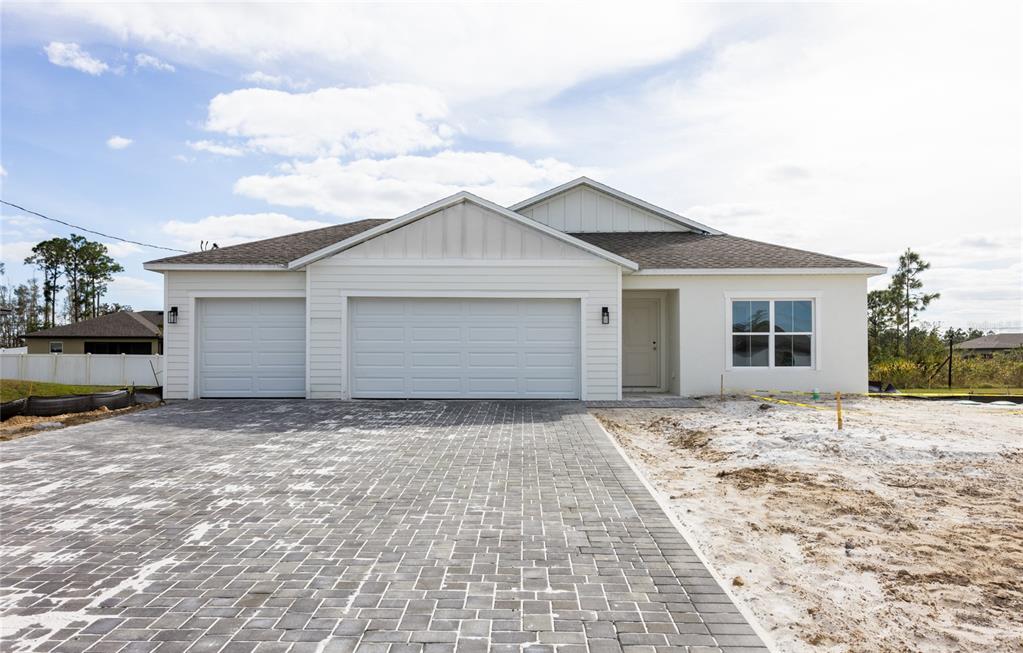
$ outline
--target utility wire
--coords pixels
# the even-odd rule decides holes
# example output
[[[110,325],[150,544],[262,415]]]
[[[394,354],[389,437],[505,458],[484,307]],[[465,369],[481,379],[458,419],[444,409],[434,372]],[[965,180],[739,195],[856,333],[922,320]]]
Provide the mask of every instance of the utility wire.
[[[7,201],[0,200],[0,203],[17,209],[40,218],[51,221],[76,229],[96,235],[127,243],[138,245],[145,247],[176,252],[189,253],[185,250],[179,249],[145,243],[103,233],[66,222],[62,220],[56,219]]]

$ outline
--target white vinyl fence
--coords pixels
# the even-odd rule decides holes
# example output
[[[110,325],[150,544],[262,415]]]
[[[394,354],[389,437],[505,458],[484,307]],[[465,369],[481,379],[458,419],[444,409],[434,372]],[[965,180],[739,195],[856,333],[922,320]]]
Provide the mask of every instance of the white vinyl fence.
[[[126,386],[133,385],[142,387],[163,386],[163,357],[159,355],[96,354],[6,354],[0,354],[0,378],[14,380],[24,380],[75,385],[97,385]]]

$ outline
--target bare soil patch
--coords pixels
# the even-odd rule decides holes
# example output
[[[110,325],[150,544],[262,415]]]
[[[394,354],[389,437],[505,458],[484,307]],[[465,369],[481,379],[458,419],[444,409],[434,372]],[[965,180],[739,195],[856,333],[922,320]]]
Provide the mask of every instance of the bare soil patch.
[[[153,402],[151,403],[139,404],[120,409],[111,410],[105,406],[95,410],[77,413],[72,413],[46,417],[32,416],[14,416],[0,424],[0,441],[12,440],[69,426],[77,425],[152,408],[159,406],[162,402]],[[62,426],[49,429],[35,429],[36,425],[50,422],[63,424]]]
[[[722,577],[731,580],[732,591],[749,606],[782,651],[1023,651],[1023,419],[1018,408],[854,398],[848,405],[845,430],[836,431],[834,413],[791,406],[736,399],[721,401],[705,400],[701,409],[601,409],[593,411],[663,495]]]

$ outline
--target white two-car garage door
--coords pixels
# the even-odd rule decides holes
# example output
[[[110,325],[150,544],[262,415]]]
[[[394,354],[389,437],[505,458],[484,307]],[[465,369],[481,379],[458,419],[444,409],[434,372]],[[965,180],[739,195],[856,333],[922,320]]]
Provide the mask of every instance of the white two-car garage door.
[[[213,398],[238,397],[305,397],[305,311],[303,299],[281,298],[200,299],[198,322],[199,396]]]
[[[457,299],[357,298],[350,302],[351,385],[353,398],[574,398],[580,397],[580,300],[564,299]]]

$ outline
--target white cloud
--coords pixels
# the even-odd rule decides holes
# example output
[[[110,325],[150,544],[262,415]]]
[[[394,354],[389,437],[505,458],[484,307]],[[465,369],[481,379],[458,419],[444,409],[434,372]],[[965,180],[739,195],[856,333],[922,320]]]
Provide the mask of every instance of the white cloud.
[[[143,53],[139,53],[135,55],[135,66],[136,70],[141,69],[151,69],[163,72],[175,72],[175,67],[154,56]]]
[[[0,167],[0,177],[5,177],[7,176],[7,172],[5,168],[1,164]]]
[[[264,73],[260,71],[256,71],[242,76],[243,80],[261,87],[284,88],[289,88],[297,90],[302,90],[311,86],[311,81],[307,79],[301,81],[297,81],[286,75],[275,75]]]
[[[379,160],[364,159],[346,163],[334,158],[324,158],[309,162],[295,162],[280,166],[280,174],[257,175],[240,178],[235,185],[235,192],[283,206],[311,207],[320,212],[346,218],[393,217],[461,190],[467,190],[498,203],[507,204],[589,172],[553,159],[529,161],[507,154],[446,151],[430,156],[409,155]]]
[[[460,99],[557,92],[592,77],[608,75],[669,60],[701,44],[725,16],[742,16],[746,8],[662,2],[644,4],[641,9],[625,10],[615,3],[589,3],[584,9],[577,3],[452,4],[448,5],[323,3],[304,5],[300,11],[288,4],[217,4],[181,6],[159,3],[77,4],[13,7],[21,15],[84,30],[94,27],[121,40],[134,40],[169,59],[211,66],[226,59],[242,67],[296,71],[322,79],[356,79],[359,83],[408,82],[439,89],[449,98]]]
[[[328,226],[332,223],[298,219],[279,213],[257,213],[214,216],[210,216],[194,221],[171,220],[163,224],[161,228],[162,232],[173,238],[183,248],[191,251],[198,250],[200,241],[210,241],[222,246],[231,245],[253,240],[263,239]]]
[[[224,156],[236,157],[244,154],[244,150],[238,147],[222,144],[207,140],[201,140],[199,141],[191,141],[187,143],[190,148],[197,151],[201,151]],[[179,160],[187,160],[187,158],[183,158]]]
[[[132,243],[128,243],[119,241],[103,242],[103,244],[106,248],[109,255],[114,258],[117,259],[152,251],[141,247]]]
[[[162,296],[162,284],[124,274],[114,276],[113,280],[109,285],[109,289],[123,293],[131,293],[141,295],[149,295],[148,303],[159,303],[159,299],[154,299]]]
[[[124,149],[130,146],[134,141],[131,139],[117,135],[114,135],[106,141],[108,148],[116,150]]]
[[[452,131],[441,121],[449,113],[443,97],[431,89],[403,84],[393,84],[362,88],[326,88],[308,93],[294,93],[265,89],[245,89],[218,95],[210,101],[206,126],[207,130],[245,139],[249,147],[272,153],[288,156],[337,156],[345,154],[398,154],[442,146],[448,142]]]
[[[76,43],[67,43],[52,41],[44,49],[51,64],[59,66],[72,68],[93,75],[100,75],[109,69],[108,65],[102,61],[93,57]]]

